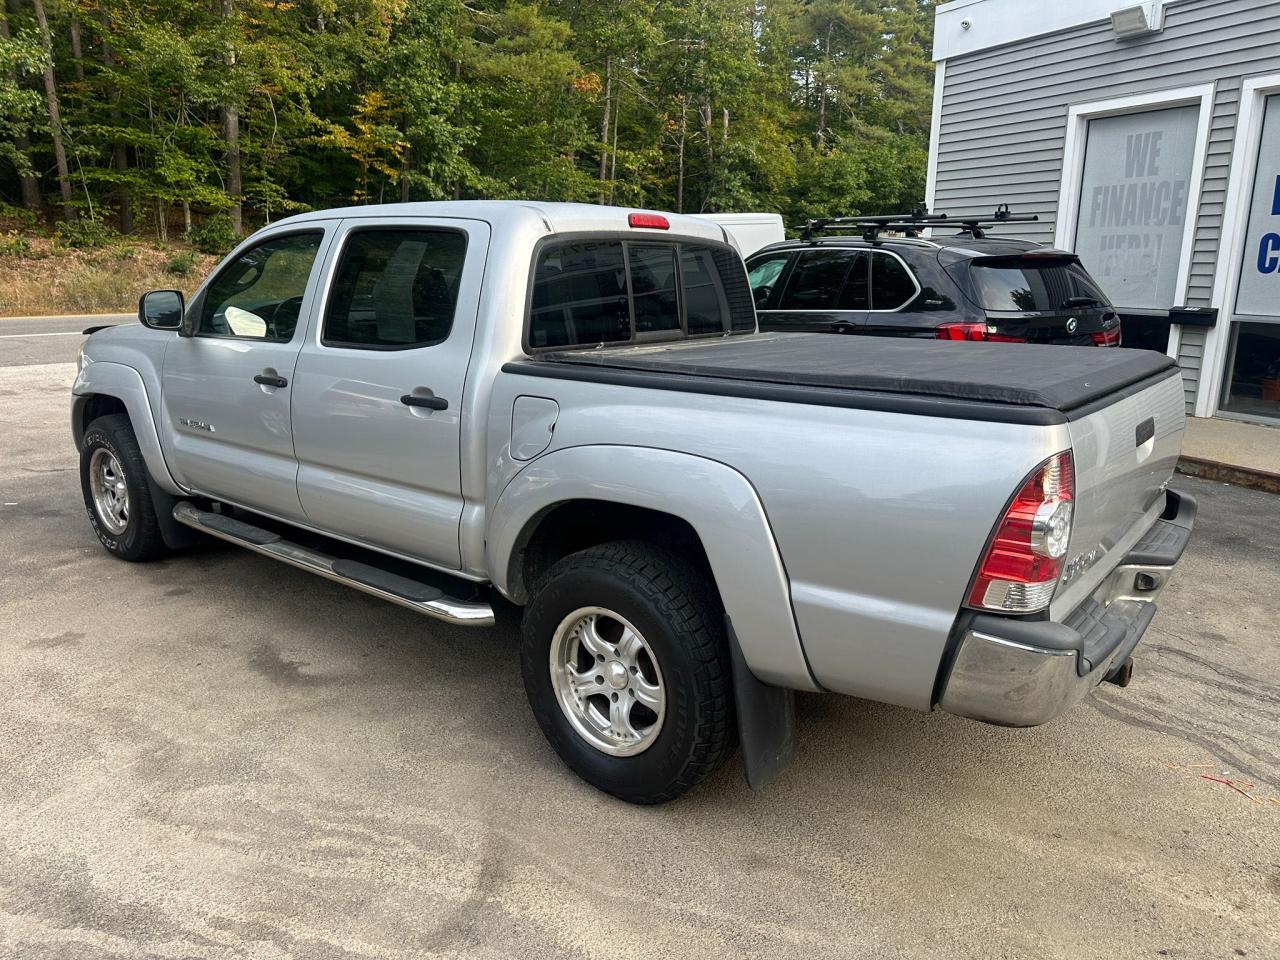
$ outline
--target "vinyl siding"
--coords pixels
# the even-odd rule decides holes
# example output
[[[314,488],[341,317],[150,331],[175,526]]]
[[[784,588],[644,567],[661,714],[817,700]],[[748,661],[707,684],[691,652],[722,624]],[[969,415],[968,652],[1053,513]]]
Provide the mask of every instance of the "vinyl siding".
[[[1009,228],[1018,235],[1048,243],[1054,240],[1068,108],[1075,104],[1208,83],[1217,84],[1185,303],[1192,307],[1210,306],[1242,77],[1280,70],[1280,0],[1182,0],[1167,5],[1163,33],[1136,41],[1116,42],[1107,21],[947,60],[936,149],[938,153],[934,205],[937,210],[987,211],[1007,202],[1017,213],[1038,214],[1039,222]],[[1194,400],[1205,336],[1204,329],[1187,328],[1183,330],[1178,359],[1183,370],[1189,406]]]

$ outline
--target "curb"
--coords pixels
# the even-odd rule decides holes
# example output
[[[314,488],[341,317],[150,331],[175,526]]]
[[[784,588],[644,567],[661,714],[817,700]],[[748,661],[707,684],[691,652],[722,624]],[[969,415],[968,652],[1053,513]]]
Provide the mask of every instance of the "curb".
[[[1280,474],[1262,470],[1234,465],[1184,455],[1178,460],[1177,473],[1198,478],[1222,482],[1275,494],[1280,494]]]

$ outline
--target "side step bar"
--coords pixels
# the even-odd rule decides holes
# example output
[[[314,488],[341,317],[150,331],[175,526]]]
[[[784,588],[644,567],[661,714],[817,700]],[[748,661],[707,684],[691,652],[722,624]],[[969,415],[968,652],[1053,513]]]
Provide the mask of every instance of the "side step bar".
[[[185,526],[327,578],[451,624],[467,626],[492,626],[495,621],[493,609],[488,603],[463,601],[447,596],[438,588],[356,561],[337,558],[286,540],[280,534],[214,512],[201,510],[189,501],[180,501],[173,508],[173,518]]]

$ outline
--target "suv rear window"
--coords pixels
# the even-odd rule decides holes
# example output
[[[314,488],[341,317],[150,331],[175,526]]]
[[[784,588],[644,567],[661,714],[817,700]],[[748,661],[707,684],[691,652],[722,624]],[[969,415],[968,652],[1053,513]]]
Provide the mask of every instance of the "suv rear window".
[[[1041,264],[1026,260],[994,259],[971,262],[970,272],[978,302],[984,309],[996,311],[1055,312],[1066,307],[1068,299],[1085,297],[1097,300],[1100,306],[1107,304],[1106,298],[1080,265],[1074,261],[1047,259]]]
[[[754,308],[742,261],[733,251],[696,243],[600,239],[557,243],[542,248],[536,262],[529,331],[529,347],[537,349],[723,334],[755,331]]]

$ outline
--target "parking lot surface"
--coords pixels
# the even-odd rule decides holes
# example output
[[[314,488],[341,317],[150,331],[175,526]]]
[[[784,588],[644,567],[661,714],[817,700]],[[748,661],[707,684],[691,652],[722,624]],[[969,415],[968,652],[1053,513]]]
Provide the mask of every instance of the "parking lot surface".
[[[67,420],[76,336],[0,339],[0,958],[28,958],[735,957],[1087,958],[1280,956],[1280,498],[1180,477],[1174,484],[1201,499],[1196,535],[1137,654],[1136,679],[1126,691],[1106,686],[1064,718],[1036,730],[1007,730],[833,696],[801,697],[798,762],[762,795],[750,794],[733,762],[679,803],[634,809],[587,788],[561,765],[534,726],[519,677],[514,624],[473,632],[448,627],[230,546],[215,545],[153,565],[124,565],[100,549],[85,518]],[[1219,779],[1252,784],[1241,795]]]

